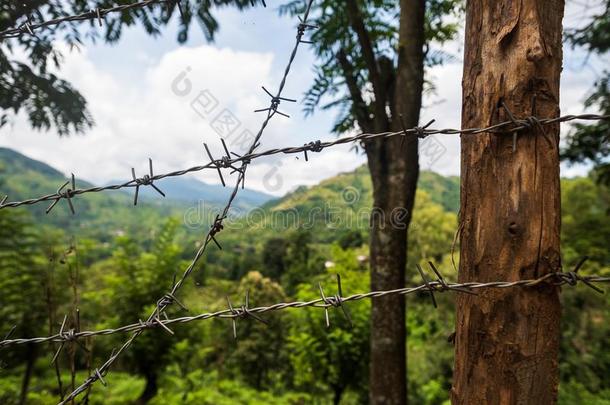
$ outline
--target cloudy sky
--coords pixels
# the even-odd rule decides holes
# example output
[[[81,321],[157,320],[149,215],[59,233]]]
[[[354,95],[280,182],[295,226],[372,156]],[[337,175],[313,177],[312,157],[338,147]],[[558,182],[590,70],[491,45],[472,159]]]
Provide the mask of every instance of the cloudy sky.
[[[260,86],[275,90],[294,42],[295,20],[289,17],[279,17],[271,1],[270,7],[241,13],[230,9],[219,10],[216,14],[221,26],[214,44],[207,43],[196,27],[192,28],[189,43],[177,45],[175,25],[158,38],[147,37],[139,28],[127,30],[118,45],[87,44],[78,51],[66,51],[61,75],[75,85],[88,101],[97,125],[85,134],[59,138],[55,132],[39,132],[31,130],[23,116],[17,116],[10,125],[0,129],[0,144],[47,163],[66,173],[74,172],[78,177],[99,184],[130,178],[131,166],[139,173],[147,168],[147,157],[153,158],[156,172],[175,170],[200,164],[205,161],[203,141],[217,154],[221,154],[220,134],[239,154],[249,133],[256,133],[264,115],[252,113],[254,109],[268,106],[269,100]],[[312,156],[309,162],[286,155],[254,161],[248,173],[247,187],[279,195],[301,184],[311,185],[340,172],[352,170],[366,161],[346,146],[328,149]],[[432,69],[428,74],[439,90],[426,98],[422,122],[436,117],[435,127],[460,127],[461,40],[446,45],[445,50],[459,57],[457,62]],[[276,115],[263,138],[261,149],[304,144],[312,140],[334,138],[329,132],[335,117],[333,112],[318,112],[313,117],[303,118],[302,105],[283,103],[280,110],[292,115],[290,119]],[[585,54],[566,49],[562,82],[561,113],[582,113],[582,100],[601,69],[599,61],[587,59]],[[446,174],[459,174],[459,136],[433,138],[423,148],[422,167]],[[300,98],[311,82],[314,58],[308,46],[302,46],[284,92],[285,97]],[[583,24],[583,8],[568,2],[565,25]],[[193,175],[211,184],[220,182],[212,170]],[[587,167],[562,167],[562,174],[569,176],[586,173]],[[230,127],[220,125],[227,113],[234,121]]]

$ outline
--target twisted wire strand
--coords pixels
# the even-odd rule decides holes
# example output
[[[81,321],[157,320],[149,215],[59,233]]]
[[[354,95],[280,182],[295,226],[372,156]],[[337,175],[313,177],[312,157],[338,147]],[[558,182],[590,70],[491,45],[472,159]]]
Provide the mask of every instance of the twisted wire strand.
[[[275,96],[269,94],[271,101],[269,108],[261,110],[268,112],[255,138],[246,154],[235,158],[228,157],[218,160],[211,159],[210,163],[164,174],[149,177],[144,184],[137,178],[121,184],[83,189],[72,188],[62,192],[65,184],[56,193],[23,201],[6,202],[7,197],[0,199],[0,209],[36,204],[43,201],[53,201],[53,205],[65,197],[71,205],[71,198],[77,195],[152,184],[153,181],[208,169],[218,170],[239,164],[237,180],[224,208],[216,218],[203,243],[178,281],[174,281],[171,290],[157,301],[155,309],[146,321],[117,328],[97,331],[61,331],[57,335],[39,338],[5,340],[0,343],[0,348],[23,343],[65,342],[88,336],[107,335],[122,332],[133,332],[131,336],[98,368],[78,387],[61,401],[60,405],[66,404],[88,389],[97,381],[106,384],[103,377],[123,352],[127,350],[143,331],[150,328],[161,327],[170,332],[169,325],[217,317],[234,319],[242,316],[291,308],[312,307],[328,308],[341,306],[345,302],[396,294],[405,295],[419,291],[440,292],[448,291],[461,292],[465,289],[527,287],[535,286],[547,281],[555,285],[584,283],[595,289],[591,283],[610,283],[610,278],[596,276],[582,277],[573,273],[550,273],[538,279],[509,282],[471,283],[447,283],[441,279],[415,287],[358,294],[343,298],[338,295],[305,302],[280,303],[265,307],[230,309],[188,317],[161,320],[160,316],[169,307],[175,303],[182,305],[176,298],[177,293],[191,273],[211,242],[220,246],[214,236],[223,230],[223,221],[227,216],[240,188],[244,185],[246,169],[253,159],[281,153],[287,154],[296,153],[319,152],[325,148],[346,143],[398,136],[417,135],[420,139],[434,134],[457,135],[475,135],[483,133],[500,134],[507,132],[513,133],[534,127],[575,120],[608,120],[610,116],[592,114],[570,115],[548,119],[529,117],[520,120],[514,119],[483,128],[457,129],[432,129],[417,127],[396,132],[366,133],[325,142],[315,141],[300,147],[291,147],[255,152],[259,145],[259,141],[272,118],[277,114],[286,115],[277,110],[281,101],[295,101],[281,97],[300,43],[307,43],[301,39],[306,29],[315,28],[307,23],[313,0],[309,0],[302,20],[298,27],[296,41]],[[99,8],[78,15],[62,17],[38,23],[24,23],[20,27],[0,31],[0,39],[17,37],[28,33],[34,36],[34,30],[65,22],[97,19],[102,21],[103,16],[113,12],[122,12],[158,3],[175,3],[180,7],[179,0],[147,0],[104,9]]]
[[[177,177],[207,169],[216,169],[229,168],[235,165],[264,157],[280,154],[292,154],[312,152],[320,152],[324,149],[344,144],[381,138],[391,138],[397,136],[403,136],[416,135],[422,139],[431,135],[477,135],[486,133],[499,134],[508,134],[528,129],[531,125],[527,120],[535,120],[544,126],[577,120],[592,121],[610,120],[610,115],[586,114],[568,115],[555,118],[541,119],[534,117],[528,117],[522,120],[517,120],[517,124],[512,121],[506,121],[483,128],[451,129],[452,128],[439,129],[415,127],[401,131],[376,133],[362,133],[357,135],[339,138],[329,141],[313,141],[301,146],[295,146],[280,148],[274,148],[255,153],[253,148],[247,154],[238,157],[213,160],[206,164],[156,175],[150,177],[151,182],[170,177]],[[104,186],[70,190],[69,194],[57,192],[39,197],[18,201],[13,201],[0,203],[0,209],[12,208],[50,201],[56,201],[84,194],[131,188],[139,186],[138,179],[118,184]]]
[[[336,299],[342,303],[395,295],[408,295],[420,292],[461,292],[465,289],[472,291],[486,289],[531,288],[545,283],[555,286],[569,285],[574,286],[581,282],[588,284],[610,283],[610,277],[592,276],[579,276],[572,273],[554,272],[535,279],[512,281],[480,282],[452,283],[439,280],[426,282],[420,285],[390,290],[373,291],[355,294],[345,297],[318,298],[310,301],[304,301],[282,302],[267,306],[247,308],[247,312],[257,314],[280,311],[292,308],[302,308],[306,307],[327,308],[337,305]],[[230,308],[196,315],[160,320],[156,322],[140,322],[122,326],[117,328],[110,328],[98,330],[76,332],[72,330],[50,336],[29,338],[9,339],[0,341],[0,348],[28,344],[38,344],[50,342],[69,342],[79,339],[95,336],[104,336],[153,328],[167,327],[176,324],[181,324],[216,318],[228,318],[235,319],[245,315],[244,310]]]
[[[227,216],[240,188],[244,185],[246,170],[251,161],[242,157],[240,161],[241,167],[237,169],[238,175],[232,192],[221,214],[217,215],[213,225],[208,232],[202,245],[197,252],[189,265],[178,280],[174,282],[171,291],[157,301],[156,307],[145,322],[146,325],[155,323],[169,331],[160,318],[167,308],[175,303],[179,303],[175,296],[186,280],[190,275],[212,241],[220,248],[214,236],[223,229],[223,221]],[[271,96],[270,106],[266,109],[260,111],[266,111],[266,117],[263,121],[259,130],[249,148],[247,155],[251,155],[260,144],[260,140],[271,119],[278,113],[282,115],[277,109],[281,101],[292,101],[281,96],[285,87],[286,81],[289,74],[306,29],[314,28],[307,23],[312,6],[314,0],[309,0],[303,16],[297,30],[296,40],[275,96]],[[111,356],[82,383],[61,401],[59,405],[70,403],[74,398],[87,389],[98,380],[105,384],[103,377],[121,354],[129,347],[146,328],[141,328],[135,330],[129,339],[124,342],[122,346],[112,352]]]
[[[41,28],[57,25],[67,22],[91,20],[102,20],[105,15],[112,13],[118,13],[140,8],[155,4],[164,4],[177,3],[180,8],[179,0],[146,0],[129,4],[120,5],[104,9],[100,8],[95,9],[76,15],[70,15],[36,23],[25,22],[18,27],[6,29],[0,32],[0,40],[19,37],[26,34],[34,35],[34,31]]]

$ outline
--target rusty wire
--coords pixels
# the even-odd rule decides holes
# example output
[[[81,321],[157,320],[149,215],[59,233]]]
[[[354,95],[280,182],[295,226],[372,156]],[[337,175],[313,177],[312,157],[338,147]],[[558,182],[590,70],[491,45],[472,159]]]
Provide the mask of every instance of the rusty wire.
[[[60,405],[67,404],[97,381],[107,385],[103,377],[121,354],[130,347],[140,334],[152,324],[158,325],[171,333],[170,329],[161,321],[161,315],[167,316],[165,310],[175,303],[184,308],[175,296],[190,275],[212,241],[221,248],[215,237],[223,228],[223,222],[226,218],[240,188],[244,186],[246,170],[252,159],[237,156],[240,159],[235,162],[242,165],[233,169],[238,173],[236,182],[225,206],[221,213],[217,215],[201,246],[197,251],[194,257],[179,279],[174,278],[171,290],[158,300],[155,308],[145,322],[138,322],[143,326],[135,330],[131,336],[117,349],[113,350],[112,354],[100,367],[96,368],[84,382],[61,400]],[[271,119],[277,114],[286,115],[278,111],[281,101],[293,101],[282,96],[288,76],[300,45],[309,42],[302,39],[306,31],[317,27],[308,23],[309,14],[314,0],[309,0],[305,11],[297,27],[296,40],[277,91],[275,95],[264,89],[271,99],[269,107],[259,111],[266,112],[266,116],[246,155],[247,156],[253,155],[256,148],[260,147],[260,140]],[[156,176],[152,176],[152,167],[151,175],[142,179],[132,179],[133,186],[152,185],[153,181],[157,180]],[[216,167],[227,159],[215,160],[210,156],[212,167]],[[76,190],[70,190],[70,197],[75,196]],[[70,337],[74,335],[74,331],[69,333]],[[61,335],[66,336],[66,332],[62,331]],[[51,199],[57,200],[63,197]],[[58,195],[62,194],[58,191]]]
[[[0,201],[0,209],[11,208],[43,202],[64,199],[70,199],[78,195],[130,188],[151,185],[155,181],[170,177],[176,177],[208,169],[216,170],[220,173],[222,169],[242,170],[234,166],[240,163],[249,163],[253,160],[264,157],[279,154],[291,154],[304,153],[306,160],[308,160],[307,152],[320,152],[327,148],[343,144],[366,141],[378,138],[389,138],[397,136],[410,136],[415,135],[422,139],[432,135],[474,135],[487,133],[500,134],[511,134],[537,126],[543,126],[577,120],[593,121],[610,120],[610,115],[582,114],[578,115],[567,115],[555,118],[542,119],[535,117],[530,117],[506,121],[483,128],[451,129],[434,129],[426,127],[416,127],[393,132],[371,133],[362,133],[357,135],[339,138],[329,141],[314,141],[301,146],[275,148],[259,152],[253,150],[242,156],[228,151],[226,144],[222,141],[226,154],[222,159],[215,159],[210,155],[210,163],[157,175],[147,175],[140,179],[134,177],[130,180],[123,183],[82,189],[76,188],[64,191],[60,188],[57,192],[39,197],[18,201],[8,202],[8,195]],[[224,178],[220,175],[221,180],[224,185]],[[242,186],[244,179],[240,174]]]
[[[86,12],[76,15],[69,15],[49,20],[36,23],[32,23],[32,19],[29,15],[26,22],[15,28],[11,28],[0,31],[0,40],[5,39],[18,37],[26,34],[33,35],[35,30],[40,28],[59,25],[65,22],[69,22],[91,20],[97,20],[101,27],[104,16],[110,13],[118,13],[141,8],[151,5],[158,4],[176,4],[180,14],[183,18],[183,11],[179,0],[143,0],[143,1],[106,8],[96,8]]]
[[[578,266],[574,271],[550,273],[537,279],[512,281],[455,283],[446,282],[432,263],[431,268],[437,276],[436,281],[428,281],[422,271],[423,284],[419,286],[351,295],[343,299],[340,279],[338,278],[338,292],[333,296],[326,296],[320,285],[321,297],[313,301],[280,303],[265,307],[250,308],[248,294],[242,306],[234,308],[228,299],[229,308],[221,311],[171,319],[167,318],[166,309],[174,304],[186,309],[175,296],[192,272],[211,242],[221,247],[215,236],[223,230],[223,224],[240,188],[244,186],[246,170],[253,159],[281,153],[288,154],[303,153],[308,161],[307,152],[319,152],[326,148],[337,145],[380,138],[416,136],[422,138],[436,134],[456,135],[505,134],[573,120],[608,120],[610,116],[592,114],[570,115],[554,118],[527,117],[521,120],[511,116],[511,120],[482,128],[458,129],[428,129],[431,123],[396,132],[366,133],[325,142],[316,141],[297,147],[290,147],[254,152],[260,145],[260,139],[272,117],[278,115],[289,116],[278,110],[280,103],[296,101],[282,96],[286,81],[300,44],[309,42],[302,38],[306,30],[316,28],[307,22],[313,1],[309,0],[303,17],[297,29],[296,41],[278,89],[275,95],[263,88],[270,98],[269,107],[257,110],[267,114],[247,153],[242,156],[229,152],[223,142],[226,154],[222,159],[215,159],[208,152],[210,163],[160,175],[153,175],[151,161],[149,161],[150,174],[137,179],[132,168],[132,180],[120,184],[82,189],[76,188],[74,176],[53,194],[22,201],[7,202],[8,197],[0,198],[0,209],[51,201],[50,211],[61,199],[65,199],[74,214],[72,202],[74,197],[81,194],[133,187],[138,191],[140,186],[151,186],[164,195],[153,183],[166,177],[178,176],[207,169],[217,170],[224,185],[221,169],[230,169],[238,173],[237,180],[222,212],[217,215],[201,246],[180,278],[172,283],[172,288],[157,301],[155,309],[146,320],[114,329],[107,329],[94,331],[66,330],[64,321],[59,333],[53,336],[24,339],[10,339],[10,332],[0,344],[0,348],[27,343],[59,342],[63,344],[86,337],[127,332],[133,333],[100,367],[93,369],[88,378],[61,401],[60,405],[69,403],[78,395],[88,390],[97,380],[106,385],[104,377],[117,359],[137,338],[144,330],[159,327],[172,334],[169,325],[213,318],[231,318],[236,337],[236,319],[249,317],[262,321],[256,314],[292,308],[313,307],[324,308],[327,326],[329,326],[328,309],[332,307],[340,308],[345,316],[350,321],[349,313],[343,304],[347,302],[393,295],[405,295],[421,292],[429,292],[434,302],[434,292],[444,292],[449,291],[475,294],[477,289],[494,288],[534,287],[545,283],[556,286],[583,283],[595,290],[600,291],[594,284],[610,282],[610,277],[577,275]],[[67,16],[32,24],[30,19],[19,27],[0,31],[0,39],[12,38],[27,34],[33,35],[36,29],[73,21],[98,20],[101,26],[105,14],[145,7],[156,3],[177,4],[181,15],[180,0],[147,0],[139,2],[103,9],[98,8],[79,15]],[[134,204],[138,201],[135,195]]]
[[[120,333],[139,332],[145,329],[161,328],[173,335],[169,326],[216,318],[227,318],[233,320],[233,333],[236,338],[235,320],[250,317],[261,322],[266,322],[256,314],[279,311],[291,308],[315,307],[325,309],[326,326],[330,326],[328,313],[328,309],[332,307],[341,308],[346,319],[351,323],[351,318],[343,304],[349,302],[395,295],[409,295],[421,292],[427,292],[431,294],[432,302],[436,308],[435,292],[457,292],[477,295],[476,290],[489,289],[529,288],[544,285],[557,286],[568,285],[573,286],[582,283],[599,293],[604,293],[594,284],[603,283],[610,283],[610,277],[592,276],[582,276],[577,272],[585,260],[581,260],[574,269],[568,272],[558,272],[550,273],[535,279],[511,281],[479,282],[469,282],[461,283],[447,282],[433,263],[429,261],[429,266],[436,276],[435,280],[429,281],[419,265],[417,267],[423,281],[420,285],[390,290],[372,291],[343,297],[340,277],[337,274],[337,294],[332,296],[326,296],[320,284],[320,298],[308,301],[282,302],[267,306],[249,307],[249,291],[246,292],[244,303],[241,307],[234,307],[227,296],[228,309],[169,319],[156,319],[145,322],[141,321],[120,327],[89,331],[64,330],[63,326],[58,334],[43,337],[6,339],[0,342],[0,349],[11,346],[29,344],[39,344],[49,342],[59,342],[63,344],[79,339],[95,336],[106,336]]]

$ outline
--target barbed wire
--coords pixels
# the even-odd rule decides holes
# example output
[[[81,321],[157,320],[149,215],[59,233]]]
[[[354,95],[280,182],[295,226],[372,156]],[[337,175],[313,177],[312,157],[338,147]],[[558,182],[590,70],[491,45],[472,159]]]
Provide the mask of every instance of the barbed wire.
[[[70,182],[64,183],[55,193],[25,200],[8,202],[8,195],[0,201],[0,209],[12,208],[49,201],[54,202],[46,211],[50,211],[59,200],[64,199],[68,200],[72,211],[71,199],[78,195],[131,188],[149,185],[155,188],[160,194],[165,195],[152,182],[171,177],[176,177],[209,169],[217,170],[223,185],[225,180],[222,176],[221,169],[230,169],[234,172],[242,170],[235,165],[264,157],[279,154],[294,154],[303,153],[307,161],[309,159],[307,152],[320,152],[325,149],[339,145],[356,142],[361,142],[378,138],[386,138],[415,135],[422,139],[432,135],[475,135],[487,133],[500,134],[513,134],[537,126],[544,126],[578,120],[593,121],[610,120],[610,115],[586,114],[566,115],[555,118],[543,119],[531,116],[526,118],[506,121],[483,128],[454,129],[450,128],[440,129],[428,128],[432,121],[424,127],[415,127],[392,132],[372,133],[362,133],[357,135],[339,138],[329,141],[313,141],[301,146],[295,146],[269,149],[261,152],[252,151],[242,156],[229,151],[225,142],[221,139],[222,145],[226,155],[219,159],[214,159],[205,144],[206,150],[210,159],[209,163],[153,176],[152,162],[149,158],[150,174],[138,179],[132,169],[132,179],[123,183],[82,189],[76,189],[74,181],[74,177],[72,173],[72,188],[63,190]],[[133,203],[137,205],[137,192]]]
[[[431,121],[427,125],[394,132],[365,133],[324,142],[318,140],[301,146],[271,149],[261,152],[254,152],[260,145],[260,140],[271,119],[277,114],[287,116],[278,109],[281,102],[293,102],[297,101],[282,96],[286,81],[300,44],[310,42],[302,39],[306,30],[316,28],[307,22],[313,1],[309,0],[303,17],[298,25],[296,39],[277,92],[273,94],[263,87],[270,100],[269,106],[255,112],[266,112],[266,117],[246,154],[241,156],[228,150],[225,141],[221,140],[226,155],[219,159],[214,158],[204,143],[210,162],[206,164],[154,176],[152,160],[149,160],[149,174],[137,178],[132,167],[132,180],[120,184],[82,189],[77,188],[74,174],[55,193],[27,200],[7,202],[8,195],[0,200],[0,209],[16,207],[50,201],[51,205],[47,209],[47,214],[63,199],[67,200],[71,213],[75,213],[72,198],[82,194],[135,187],[134,206],[138,202],[139,187],[150,186],[163,196],[163,192],[153,183],[164,178],[179,176],[207,169],[217,170],[223,184],[222,169],[230,169],[237,174],[237,180],[223,210],[217,215],[202,244],[180,278],[174,277],[171,289],[156,302],[155,308],[146,320],[117,328],[93,331],[67,330],[65,318],[58,334],[52,336],[24,339],[10,339],[11,331],[0,343],[0,348],[29,343],[60,342],[60,346],[54,357],[58,357],[64,344],[86,337],[128,332],[133,334],[99,367],[94,369],[86,380],[60,401],[60,405],[66,404],[88,389],[98,380],[106,386],[104,377],[121,354],[126,351],[146,329],[161,328],[173,335],[169,326],[212,318],[229,318],[233,324],[233,332],[236,337],[236,320],[249,317],[264,322],[257,314],[293,308],[314,307],[325,309],[326,326],[330,325],[328,312],[330,308],[340,308],[348,321],[352,322],[344,303],[393,295],[407,295],[419,292],[428,292],[436,307],[434,293],[448,291],[475,294],[477,289],[531,287],[546,283],[554,286],[584,284],[600,293],[595,283],[610,283],[610,277],[592,276],[581,276],[576,273],[582,262],[573,271],[550,273],[537,279],[512,281],[453,283],[446,282],[434,265],[429,263],[437,277],[436,281],[428,281],[421,268],[417,266],[424,283],[419,286],[380,291],[374,291],[343,297],[340,277],[337,275],[337,294],[327,297],[319,284],[320,296],[317,300],[280,303],[269,306],[249,308],[249,292],[240,307],[234,307],[227,297],[228,309],[191,316],[169,319],[166,310],[175,303],[186,311],[186,307],[175,297],[211,243],[221,247],[215,236],[223,230],[223,224],[241,187],[244,187],[246,170],[254,159],[282,153],[287,154],[303,153],[307,161],[309,152],[319,152],[326,148],[347,143],[399,136],[405,137],[414,135],[422,139],[434,134],[453,135],[501,134],[510,133],[515,134],[520,131],[573,120],[609,120],[610,116],[592,114],[570,115],[554,118],[529,117],[518,119],[508,112],[510,120],[483,128],[457,129],[430,129]],[[77,15],[61,17],[33,24],[31,17],[27,16],[27,22],[18,27],[0,31],[0,39],[12,38],[27,34],[34,35],[36,29],[73,21],[98,20],[101,26],[105,14],[116,12],[122,12],[159,3],[176,4],[182,16],[180,0],[147,0],[104,9],[99,8]]]
[[[167,318],[166,309],[175,303],[184,308],[183,304],[176,298],[176,294],[190,275],[211,242],[222,248],[215,237],[223,228],[223,222],[226,218],[240,188],[244,186],[246,170],[251,161],[238,155],[232,154],[241,159],[237,162],[242,164],[238,167],[230,165],[234,171],[238,173],[236,182],[224,208],[221,213],[217,215],[201,246],[197,251],[189,266],[185,269],[181,277],[177,281],[175,275],[170,291],[158,300],[155,308],[143,324],[148,325],[155,323],[169,330],[161,320],[161,313]],[[296,101],[282,96],[287,79],[301,43],[309,43],[309,41],[303,41],[303,37],[306,31],[317,27],[307,22],[314,0],[308,0],[307,6],[297,28],[296,40],[290,55],[277,91],[274,95],[263,87],[264,90],[271,98],[269,107],[257,111],[266,113],[266,117],[263,121],[259,130],[251,144],[246,155],[252,155],[260,145],[260,140],[271,119],[277,114],[286,115],[277,110],[282,101]],[[110,357],[98,368],[79,386],[59,402],[60,405],[68,403],[81,393],[88,389],[93,384],[97,381],[107,385],[103,377],[121,354],[130,347],[137,338],[146,328],[141,328],[134,331],[130,338],[123,343],[118,349],[113,351]],[[134,186],[150,185],[155,180],[152,171],[152,162],[150,162],[150,175],[137,179],[132,171]],[[75,191],[71,189],[64,191],[60,188],[57,193],[68,200],[75,195]],[[209,154],[211,161],[215,166],[217,161]]]
[[[33,23],[31,16],[27,16],[27,21],[15,28],[11,28],[0,31],[0,40],[5,39],[18,37],[26,34],[35,35],[34,31],[40,28],[58,25],[68,22],[91,20],[98,20],[101,27],[104,16],[111,13],[119,13],[141,8],[156,4],[176,4],[182,18],[184,18],[180,0],[145,0],[143,1],[106,8],[96,8],[84,13],[73,15],[68,15],[37,23]]]
[[[299,308],[312,307],[325,309],[327,326],[329,326],[329,319],[327,310],[332,307],[342,307],[344,303],[395,295],[409,295],[420,292],[427,292],[431,294],[432,302],[436,308],[435,292],[455,292],[471,294],[476,294],[476,290],[487,289],[529,288],[545,284],[557,287],[565,285],[575,286],[581,282],[600,294],[604,292],[594,284],[603,283],[610,283],[610,277],[604,277],[596,275],[588,276],[582,276],[577,273],[585,260],[581,260],[572,271],[550,273],[535,279],[511,281],[477,282],[467,282],[461,283],[447,282],[433,263],[428,261],[429,266],[436,276],[435,281],[429,281],[421,267],[417,265],[417,269],[423,281],[420,285],[390,290],[373,291],[355,294],[345,297],[342,293],[341,277],[337,274],[337,294],[332,296],[326,296],[321,284],[319,284],[320,298],[308,301],[282,302],[267,306],[249,307],[249,289],[246,293],[243,306],[234,307],[227,296],[228,309],[169,319],[157,319],[145,322],[141,321],[120,327],[89,331],[81,331],[73,329],[65,330],[65,321],[59,333],[50,336],[29,338],[7,339],[0,341],[0,349],[16,345],[33,344],[40,344],[50,342],[68,343],[80,339],[95,336],[104,336],[155,328],[161,328],[173,335],[169,326],[216,318],[221,318],[234,320],[250,317],[258,321],[265,322],[255,314],[280,311],[292,308]],[[343,308],[346,319],[350,320],[348,312]],[[236,336],[234,323],[234,338]]]

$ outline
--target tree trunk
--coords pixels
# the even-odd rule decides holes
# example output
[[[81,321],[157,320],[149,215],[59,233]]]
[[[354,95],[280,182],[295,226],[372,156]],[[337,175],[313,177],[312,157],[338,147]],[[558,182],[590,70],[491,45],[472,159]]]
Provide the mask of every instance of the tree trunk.
[[[146,382],[145,388],[137,402],[140,405],[147,404],[150,400],[154,398],[158,391],[158,376],[156,371],[151,370],[146,372],[144,376],[145,376]]]
[[[335,385],[331,388],[333,388],[333,405],[339,405],[345,388],[339,385]]]
[[[370,258],[371,272],[371,289],[376,290],[403,288],[405,283],[407,232],[411,219],[419,171],[418,158],[418,139],[413,136],[404,140],[395,138],[373,141],[365,144],[373,186],[374,209],[371,221]],[[404,296],[389,296],[372,299],[371,337],[370,404],[401,405],[407,403],[406,346],[406,308]],[[402,0],[399,32],[398,67],[388,92],[392,119],[386,127],[380,127],[376,118],[375,131],[401,130],[399,115],[403,117],[405,126],[412,127],[418,125],[423,83],[423,68],[424,22],[425,0]],[[387,79],[382,69],[382,81]]]
[[[36,345],[32,344],[28,344],[26,347],[26,365],[23,377],[19,403],[21,405],[27,404],[27,397],[35,363],[37,358],[37,349]]]
[[[512,135],[483,134],[461,136],[461,256],[459,282],[508,280],[509,281],[538,277],[561,269],[560,245],[559,125],[553,125],[540,129],[533,127],[518,134],[514,151]],[[548,285],[533,288],[480,290],[478,296],[460,294],[457,298],[456,352],[452,399],[452,404],[553,404],[557,401],[560,318],[559,288]],[[518,119],[530,116],[545,118],[559,116],[559,85],[562,57],[562,20],[564,4],[562,0],[537,1],[533,0],[469,0],[467,6],[462,122],[462,128],[485,126],[509,119],[506,112],[501,106],[503,102]]]

